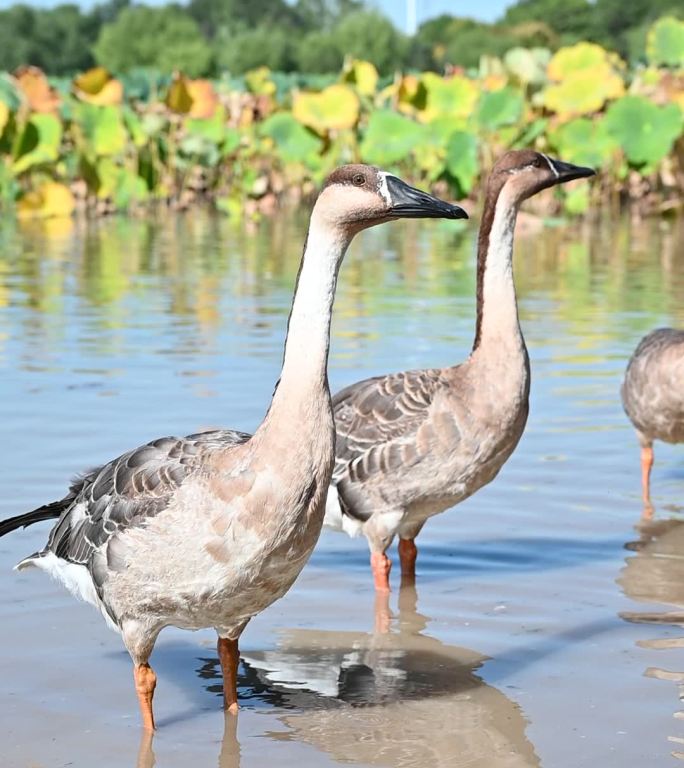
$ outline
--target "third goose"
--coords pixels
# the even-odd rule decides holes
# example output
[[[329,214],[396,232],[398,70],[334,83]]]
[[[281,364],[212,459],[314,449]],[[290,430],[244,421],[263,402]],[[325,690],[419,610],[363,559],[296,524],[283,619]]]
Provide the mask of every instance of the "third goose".
[[[655,439],[670,443],[684,443],[684,331],[671,328],[661,328],[651,332],[641,340],[628,364],[621,392],[624,410],[635,427],[641,448],[642,490],[645,516],[650,516],[652,512],[650,497],[650,474],[653,463],[653,443]]]
[[[399,372],[367,379],[343,389],[333,399],[336,427],[336,462],[326,508],[326,524],[355,535],[361,531],[368,540],[376,590],[388,590],[391,563],[385,552],[398,533],[402,575],[413,578],[417,551],[414,541],[427,519],[465,499],[494,478],[518,444],[528,416],[529,372],[528,357],[518,318],[512,267],[513,239],[517,212],[521,202],[546,188],[595,173],[589,169],[554,160],[532,150],[509,151],[497,161],[488,179],[478,243],[476,332],[472,352],[464,363],[451,367]]]
[[[396,218],[419,217],[463,218],[466,212],[412,188],[395,177],[368,166],[354,165],[341,167],[329,177],[314,206],[291,309],[280,378],[266,416],[253,436],[227,430],[158,439],[132,450],[76,479],[62,499],[0,523],[0,535],[47,519],[58,518],[43,549],[23,559],[16,568],[37,567],[57,578],[74,594],[98,607],[111,627],[120,632],[134,665],[134,680],[145,728],[154,729],[152,701],[157,680],[148,662],[160,630],[171,625],[186,629],[214,628],[218,635],[218,652],[224,676],[225,705],[230,712],[237,712],[238,639],[250,619],[286,593],[306,562],[319,535],[334,461],[334,426],[327,375],[331,315],[338,271],[347,248],[356,232]],[[98,678],[85,673],[81,685],[90,685]]]

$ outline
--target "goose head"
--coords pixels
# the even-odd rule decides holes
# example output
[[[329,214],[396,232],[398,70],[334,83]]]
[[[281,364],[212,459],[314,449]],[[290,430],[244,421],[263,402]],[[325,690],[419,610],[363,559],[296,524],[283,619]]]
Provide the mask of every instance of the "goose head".
[[[497,197],[505,190],[506,196],[513,202],[519,203],[544,189],[576,179],[594,175],[595,171],[591,168],[574,165],[548,156],[542,153],[529,149],[508,151],[495,163],[488,180],[487,190],[489,199]]]
[[[315,205],[315,213],[330,226],[342,228],[353,234],[363,229],[396,219],[405,218],[442,218],[451,219],[468,218],[467,213],[459,206],[448,203],[411,186],[396,176],[369,165],[353,164],[339,167],[327,178]]]

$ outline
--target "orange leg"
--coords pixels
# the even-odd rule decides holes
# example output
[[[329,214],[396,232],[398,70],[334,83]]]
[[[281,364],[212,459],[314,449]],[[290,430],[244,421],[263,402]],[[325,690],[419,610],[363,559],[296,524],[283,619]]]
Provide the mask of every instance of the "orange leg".
[[[223,675],[224,701],[224,707],[227,712],[236,715],[238,711],[237,680],[237,673],[239,661],[238,639],[233,639],[219,638],[217,646],[219,658]]]
[[[384,552],[371,552],[371,566],[374,578],[374,582],[376,591],[390,591],[389,578],[391,567],[391,561]]]
[[[418,551],[414,539],[400,539],[398,546],[401,567],[402,583],[409,584],[415,582],[415,565]]]
[[[642,446],[641,451],[642,490],[642,496],[645,507],[645,511],[648,510],[652,513],[652,507],[650,497],[650,477],[651,471],[654,461],[654,454],[652,445],[647,446]]]
[[[152,702],[157,679],[154,672],[148,663],[144,663],[134,666],[134,677],[142,718],[144,728],[149,731],[154,731],[155,727]]]

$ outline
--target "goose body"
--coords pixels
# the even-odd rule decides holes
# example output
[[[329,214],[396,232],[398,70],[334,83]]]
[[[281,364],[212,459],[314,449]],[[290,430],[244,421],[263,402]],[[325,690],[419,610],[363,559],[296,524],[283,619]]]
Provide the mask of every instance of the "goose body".
[[[684,443],[684,331],[671,328],[660,328],[646,335],[639,343],[628,364],[621,390],[622,402],[626,413],[636,430],[641,449],[642,477],[642,492],[646,513],[651,513],[650,490],[650,474],[653,463],[653,441],[658,440],[670,443]]]
[[[58,518],[44,549],[20,561],[18,568],[37,566],[61,580],[72,593],[99,607],[112,627],[120,631],[134,663],[134,677],[145,728],[153,729],[152,699],[157,680],[148,661],[160,630],[169,625],[191,630],[213,626],[217,632],[219,657],[224,675],[225,704],[231,713],[237,711],[238,638],[249,620],[288,591],[307,560],[319,536],[334,459],[334,424],[326,372],[332,307],[339,266],[353,235],[365,228],[400,217],[465,217],[463,209],[441,202],[376,169],[359,165],[341,167],[329,177],[314,206],[291,312],[280,380],[265,418],[253,436],[227,430],[158,439],[126,453],[75,480],[65,498],[0,524],[0,534],[50,518]]]
[[[527,351],[519,324],[512,266],[513,238],[519,202],[547,187],[594,172],[555,160],[530,150],[508,152],[496,163],[489,178],[478,242],[477,316],[475,340],[471,354],[463,364],[445,368],[401,372],[361,381],[342,390],[333,399],[337,436],[333,488],[327,497],[326,524],[351,534],[364,533],[369,543],[376,590],[389,590],[390,561],[385,552],[396,535],[400,536],[399,551],[403,576],[413,578],[417,551],[414,541],[428,518],[466,499],[494,479],[519,442],[525,427],[529,406],[530,371]]]

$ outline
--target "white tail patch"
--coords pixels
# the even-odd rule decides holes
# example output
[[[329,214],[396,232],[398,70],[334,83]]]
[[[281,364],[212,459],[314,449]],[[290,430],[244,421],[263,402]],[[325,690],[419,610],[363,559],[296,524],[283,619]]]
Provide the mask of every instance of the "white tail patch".
[[[347,533],[350,537],[354,538],[361,533],[363,523],[344,514],[340,506],[338,493],[334,485],[330,485],[326,501],[326,507],[324,521],[325,526],[334,530]]]
[[[108,626],[116,632],[121,632],[107,612],[104,605],[98,596],[89,571],[85,566],[69,562],[58,557],[51,552],[45,555],[28,557],[21,561],[15,566],[15,570],[23,570],[29,567],[36,567],[46,572],[52,577],[63,584],[72,595],[98,608],[103,615]]]

